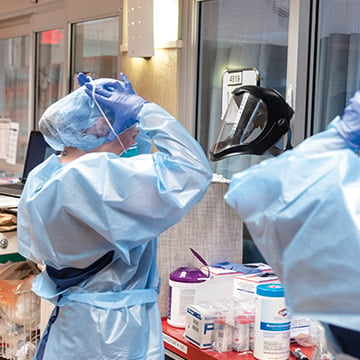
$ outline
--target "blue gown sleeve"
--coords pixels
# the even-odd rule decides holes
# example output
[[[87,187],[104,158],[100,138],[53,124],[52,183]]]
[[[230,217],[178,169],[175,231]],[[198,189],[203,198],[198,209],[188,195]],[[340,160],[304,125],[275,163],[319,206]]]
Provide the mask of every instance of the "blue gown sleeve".
[[[86,154],[86,160],[80,158],[72,162],[63,179],[57,180],[57,190],[63,199],[61,206],[66,207],[66,213],[75,214],[111,242],[120,244],[124,247],[132,248],[157,236],[171,226],[180,221],[195,204],[201,200],[211,182],[212,174],[206,155],[200,145],[178,121],[159,106],[148,102],[143,107],[140,113],[140,131],[145,140],[149,144],[151,140],[157,150],[153,153],[147,153],[128,158],[120,158],[112,154],[99,157],[97,153]],[[70,184],[76,184],[78,202],[73,202],[66,198]],[[93,168],[97,169],[95,179]]]
[[[327,130],[309,138],[293,149],[277,157],[265,161],[233,176],[229,189],[225,196],[226,202],[235,209],[248,228],[257,246],[266,260],[270,264],[285,286],[287,303],[289,313],[313,318],[325,322],[360,331],[360,306],[358,300],[358,289],[352,285],[357,283],[360,275],[357,257],[360,252],[360,225],[359,221],[360,209],[359,201],[360,161],[353,147],[339,132],[336,123],[342,120],[339,116],[330,125]]]

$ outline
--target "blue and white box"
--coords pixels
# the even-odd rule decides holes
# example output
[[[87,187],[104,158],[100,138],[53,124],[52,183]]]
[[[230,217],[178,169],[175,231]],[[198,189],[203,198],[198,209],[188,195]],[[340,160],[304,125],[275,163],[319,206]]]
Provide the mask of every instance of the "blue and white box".
[[[213,343],[214,327],[214,313],[211,313],[207,306],[199,304],[200,305],[188,305],[186,315],[186,322],[184,336],[188,341],[202,349],[211,348]]]

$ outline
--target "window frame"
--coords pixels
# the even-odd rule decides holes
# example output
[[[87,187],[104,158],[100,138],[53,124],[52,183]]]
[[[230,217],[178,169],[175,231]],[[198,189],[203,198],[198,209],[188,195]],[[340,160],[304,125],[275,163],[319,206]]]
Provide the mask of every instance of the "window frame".
[[[307,137],[311,135],[313,111],[314,77],[315,68],[316,20],[318,1],[306,0],[290,0],[289,30],[288,41],[288,58],[286,86],[286,101],[296,110],[292,122],[292,139],[293,145],[297,145]],[[180,82],[179,113],[181,121],[187,125],[198,139],[196,132],[196,111],[197,105],[196,92],[198,73],[198,44],[200,3],[212,0],[191,0],[182,4],[182,29],[188,29],[182,33],[183,39],[183,45],[180,72]]]
[[[28,98],[28,117],[27,121],[29,134],[32,129],[38,129],[38,119],[35,118],[36,94],[36,54],[37,48],[36,39],[37,33],[57,28],[64,28],[64,72],[61,97],[65,95],[70,91],[70,81],[72,81],[72,76],[70,73],[70,46],[71,24],[82,21],[90,21],[108,17],[118,17],[119,21],[119,38],[118,45],[120,54],[121,32],[122,28],[123,12],[122,1],[114,0],[103,0],[99,2],[95,0],[82,0],[72,1],[67,0],[63,1],[46,1],[30,5],[15,4],[9,11],[5,6],[0,6],[2,10],[0,18],[0,39],[6,39],[21,36],[29,36],[29,56],[28,61],[29,65]],[[2,168],[6,171],[15,171],[21,174],[23,164],[16,163],[16,167],[12,166],[8,169],[6,164]],[[117,68],[120,69],[120,56],[118,57]]]

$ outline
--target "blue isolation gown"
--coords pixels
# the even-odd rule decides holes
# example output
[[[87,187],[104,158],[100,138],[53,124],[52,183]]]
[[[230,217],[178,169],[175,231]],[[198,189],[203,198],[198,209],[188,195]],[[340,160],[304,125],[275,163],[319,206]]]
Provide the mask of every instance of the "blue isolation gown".
[[[360,248],[360,158],[343,139],[333,125],[341,118],[337,117],[327,130],[309,138],[296,147],[275,158],[267,160],[233,176],[229,189],[225,196],[226,202],[235,209],[246,224],[258,248],[284,284],[287,306],[290,314],[309,317],[325,323],[360,332],[360,268],[359,264]]]
[[[157,301],[159,282],[156,257],[158,235],[182,219],[193,206],[201,200],[211,181],[212,175],[206,156],[200,146],[179,122],[157,105],[146,102],[139,115],[141,135],[139,139],[139,152],[148,147],[140,138],[152,140],[158,151],[127,158],[122,158],[110,153],[89,153],[69,163],[61,164],[55,154],[32,171],[28,179],[19,205],[18,222],[19,252],[27,258],[46,265],[46,269],[34,281],[33,290],[39,295],[53,302],[56,306],[34,358],[47,360],[60,359],[73,360],[160,359],[164,357],[161,322]]]

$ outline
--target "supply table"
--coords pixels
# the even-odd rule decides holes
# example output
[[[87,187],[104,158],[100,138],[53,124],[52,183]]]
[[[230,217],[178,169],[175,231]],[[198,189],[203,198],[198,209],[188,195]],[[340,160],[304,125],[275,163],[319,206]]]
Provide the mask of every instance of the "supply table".
[[[216,359],[223,360],[253,360],[255,359],[250,352],[248,353],[238,353],[233,351],[229,352],[220,353],[207,349],[200,349],[188,341],[183,337],[184,329],[170,326],[167,322],[166,318],[162,318],[162,326],[166,355],[173,359],[200,360],[212,360]],[[310,360],[313,359],[314,352],[314,348],[309,348],[301,347],[295,344],[290,346],[292,351],[299,347]],[[294,356],[290,355],[290,360],[295,360]],[[175,357],[171,357],[173,353]]]

